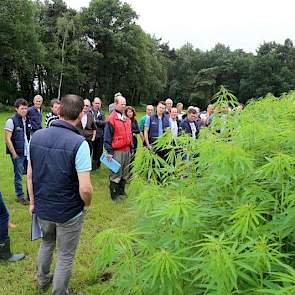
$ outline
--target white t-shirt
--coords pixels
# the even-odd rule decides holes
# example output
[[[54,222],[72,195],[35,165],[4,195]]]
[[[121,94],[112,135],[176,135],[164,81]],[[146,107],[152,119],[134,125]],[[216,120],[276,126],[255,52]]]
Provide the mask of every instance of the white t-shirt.
[[[192,136],[195,140],[196,138],[196,133],[197,131],[196,126],[194,122],[190,123],[189,122],[192,132]]]
[[[178,134],[178,128],[177,121],[175,120],[171,120],[173,119],[169,118],[170,122],[171,130],[173,139],[174,138],[176,138]]]
[[[25,141],[24,148],[24,156],[27,156],[28,154],[29,145],[26,134],[26,119],[24,118],[22,118],[23,122],[24,130],[24,143]],[[14,124],[12,119],[10,117],[6,122],[4,129],[5,130],[10,131],[8,132],[13,132],[14,128]]]
[[[84,113],[82,118],[81,121],[81,122],[83,129],[85,129],[87,124],[87,113]]]

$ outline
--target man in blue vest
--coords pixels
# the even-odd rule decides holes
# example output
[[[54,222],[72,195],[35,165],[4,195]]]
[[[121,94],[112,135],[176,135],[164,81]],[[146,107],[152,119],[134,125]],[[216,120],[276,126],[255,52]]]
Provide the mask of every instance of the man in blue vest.
[[[14,184],[17,203],[18,202],[23,205],[29,205],[28,201],[24,198],[24,194],[22,186],[22,176],[26,173],[27,161],[28,147],[28,143],[30,139],[31,127],[29,119],[27,117],[28,104],[26,100],[21,98],[16,100],[15,105],[15,115],[10,118],[6,121],[5,128],[5,141],[7,149],[6,150],[8,154],[10,154],[14,168]]]
[[[28,111],[28,118],[30,119],[31,123],[32,126],[31,131],[32,134],[37,131],[37,130],[42,129],[42,114],[41,109],[43,101],[43,99],[41,95],[36,95],[33,100],[33,104],[35,104],[29,108]]]
[[[90,150],[87,142],[75,126],[80,122],[83,112],[84,103],[82,98],[75,95],[66,95],[61,99],[60,112],[60,119],[53,122],[51,127],[37,131],[32,138],[30,144],[28,167],[28,188],[30,200],[30,212],[36,214],[43,234],[43,239],[39,250],[37,266],[37,276],[39,288],[44,291],[49,287],[53,279],[52,294],[68,295],[68,287],[73,261],[80,236],[83,219],[84,206],[90,206],[93,191],[90,178],[91,164]],[[57,247],[57,258],[54,276],[50,275],[50,268],[55,247]]]
[[[151,116],[146,118],[146,120],[144,130],[144,137],[147,148],[152,149],[156,140],[164,133],[166,129],[171,127],[170,122],[169,115],[165,115],[165,102],[161,101],[160,101],[157,106],[156,113]],[[154,149],[154,150],[158,156],[159,156],[165,160],[167,158],[167,154],[168,150],[164,149]]]
[[[165,109],[165,103],[162,101],[160,101],[157,106],[157,109],[156,114],[154,114],[146,118],[144,130],[144,136],[145,142],[147,147],[151,149],[152,148],[154,143],[157,139],[159,137],[164,133],[167,128],[170,128],[169,116],[164,115]]]

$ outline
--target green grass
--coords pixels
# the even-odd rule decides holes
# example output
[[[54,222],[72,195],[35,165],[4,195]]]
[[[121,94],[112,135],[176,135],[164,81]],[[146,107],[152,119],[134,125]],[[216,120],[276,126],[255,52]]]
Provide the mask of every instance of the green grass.
[[[36,294],[36,261],[40,240],[36,241],[30,241],[30,228],[31,220],[27,209],[29,208],[16,203],[15,198],[13,182],[13,167],[9,156],[5,154],[4,133],[4,126],[6,119],[11,115],[8,113],[0,113],[0,135],[2,139],[2,143],[0,147],[1,166],[0,173],[0,184],[3,195],[10,212],[10,222],[16,224],[16,228],[10,228],[10,234],[12,249],[15,253],[24,251],[27,255],[25,260],[15,263],[0,262],[0,294],[10,295],[14,294],[21,295],[25,295]],[[100,231],[113,227],[119,227],[127,229],[132,225],[132,215],[128,211],[126,203],[117,204],[113,203],[110,199],[108,187],[108,173],[107,168],[103,167],[98,171],[93,172],[91,176],[94,190],[92,206],[87,211],[78,248],[74,262],[73,270],[70,283],[70,289],[75,293],[82,291],[86,294],[100,294],[100,284],[102,284],[99,279],[100,274],[95,273],[93,265],[95,256],[97,256],[97,251],[94,246],[94,241],[96,234]],[[139,114],[138,118],[143,115]]]

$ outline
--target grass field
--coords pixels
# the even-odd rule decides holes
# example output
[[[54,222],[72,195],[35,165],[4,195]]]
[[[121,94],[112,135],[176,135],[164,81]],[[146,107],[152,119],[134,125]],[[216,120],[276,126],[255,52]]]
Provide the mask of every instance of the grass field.
[[[10,228],[10,235],[13,252],[23,251],[27,254],[26,258],[22,261],[15,263],[0,262],[0,295],[25,295],[36,294],[36,282],[35,275],[36,259],[40,241],[30,241],[30,216],[28,212],[28,208],[17,203],[16,204],[13,183],[13,167],[9,156],[5,154],[4,133],[4,129],[5,120],[11,115],[8,113],[0,113],[0,135],[2,139],[2,143],[0,147],[1,166],[0,173],[0,184],[3,195],[10,212],[10,222],[16,224],[16,228]],[[79,245],[74,264],[73,271],[70,283],[70,290],[75,294],[82,291],[85,294],[100,294],[101,287],[101,283],[99,278],[100,274],[96,274],[93,267],[94,260],[98,253],[94,245],[94,238],[99,231],[116,226],[127,228],[132,224],[132,217],[128,211],[126,203],[116,204],[110,201],[108,186],[108,172],[106,168],[102,167],[99,171],[92,172],[91,177],[94,190],[92,206],[87,211]]]

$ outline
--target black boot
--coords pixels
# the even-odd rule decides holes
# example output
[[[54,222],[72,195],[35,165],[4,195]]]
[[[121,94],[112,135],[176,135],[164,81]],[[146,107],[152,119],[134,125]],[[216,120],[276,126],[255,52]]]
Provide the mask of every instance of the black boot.
[[[110,181],[110,192],[111,198],[114,202],[115,201],[119,200],[119,195],[120,197],[119,190],[119,184],[118,184],[114,182]]]
[[[123,179],[121,179],[119,185],[119,195],[123,196],[127,196],[126,192],[125,191],[125,187],[126,181]]]
[[[10,248],[10,240],[8,237],[8,239],[2,242],[0,242],[0,260],[6,260],[10,262],[15,262],[20,260],[24,258],[25,256],[26,255],[22,253],[18,254],[12,254]]]

